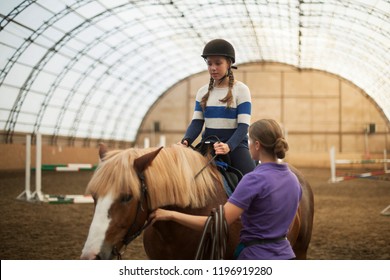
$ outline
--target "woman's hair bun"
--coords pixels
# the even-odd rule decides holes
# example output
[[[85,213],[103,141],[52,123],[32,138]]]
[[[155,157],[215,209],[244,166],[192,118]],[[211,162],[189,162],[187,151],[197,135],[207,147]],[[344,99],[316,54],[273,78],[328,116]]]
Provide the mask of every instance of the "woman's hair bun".
[[[275,143],[274,150],[274,154],[278,157],[276,158],[282,159],[285,157],[287,150],[288,152],[289,147],[287,141],[283,138],[278,138]]]

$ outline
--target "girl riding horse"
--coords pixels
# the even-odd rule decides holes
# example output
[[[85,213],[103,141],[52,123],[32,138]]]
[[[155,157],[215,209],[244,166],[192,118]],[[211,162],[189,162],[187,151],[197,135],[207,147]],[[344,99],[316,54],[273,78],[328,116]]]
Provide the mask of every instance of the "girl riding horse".
[[[245,175],[224,207],[226,222],[230,225],[241,217],[243,227],[241,231],[240,243],[236,254],[239,259],[292,259],[296,257],[287,236],[289,226],[293,221],[302,195],[302,191],[299,181],[286,164],[278,163],[278,159],[283,159],[288,149],[288,145],[277,122],[273,120],[268,119],[258,121],[251,125],[249,130],[250,144],[249,148],[253,159],[261,162],[254,171]],[[158,209],[150,215],[153,222],[160,221],[173,221],[196,230],[202,230],[208,217],[190,215],[175,211]]]

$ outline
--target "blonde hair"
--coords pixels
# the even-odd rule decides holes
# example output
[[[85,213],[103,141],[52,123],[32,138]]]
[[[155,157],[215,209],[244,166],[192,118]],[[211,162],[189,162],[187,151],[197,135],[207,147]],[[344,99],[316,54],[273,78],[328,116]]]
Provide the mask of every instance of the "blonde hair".
[[[206,206],[208,200],[217,193],[215,189],[223,187],[221,182],[222,178],[216,167],[211,165],[205,169],[195,178],[195,176],[207,163],[208,159],[192,149],[184,148],[178,145],[173,145],[175,146],[162,149],[148,168],[144,171],[145,181],[148,191],[148,197],[150,200],[150,205],[152,209],[168,205],[175,205],[181,207],[188,207],[197,208]],[[135,149],[131,149],[114,151],[108,153],[95,172],[87,187],[87,193],[91,193],[95,196],[105,195],[110,192],[117,198],[122,194],[131,194],[134,198],[139,200],[141,193],[140,180],[137,175],[133,165],[135,159],[145,154],[154,150],[156,148],[144,149]]]
[[[249,128],[249,137],[253,140],[258,141],[265,150],[270,154],[275,156],[280,159],[284,159],[285,155],[289,148],[288,144],[283,135],[282,130],[280,126],[275,120],[271,119],[264,119],[254,122]]]
[[[224,98],[219,100],[220,101],[227,104],[227,108],[230,108],[233,102],[233,97],[232,90],[234,83],[234,77],[233,72],[229,66],[228,73],[229,82],[228,86],[228,90],[227,94]],[[201,101],[200,104],[203,110],[204,110],[207,104],[207,102],[211,92],[214,88],[214,83],[215,81],[211,76],[210,79],[207,93],[203,96]]]

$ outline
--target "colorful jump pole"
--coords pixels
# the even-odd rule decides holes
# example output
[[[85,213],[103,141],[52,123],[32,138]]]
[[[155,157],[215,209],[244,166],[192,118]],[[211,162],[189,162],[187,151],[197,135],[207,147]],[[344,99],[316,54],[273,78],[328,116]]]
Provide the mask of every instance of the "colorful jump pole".
[[[355,178],[370,178],[376,176],[390,174],[390,170],[388,170],[387,165],[390,161],[387,157],[387,152],[385,148],[383,154],[383,159],[362,159],[364,160],[358,159],[336,159],[336,154],[334,145],[330,150],[330,164],[331,178],[328,180],[332,183],[334,183]],[[375,163],[383,163],[384,171],[379,171],[365,172],[363,173],[344,176],[336,176],[336,164],[372,164]]]

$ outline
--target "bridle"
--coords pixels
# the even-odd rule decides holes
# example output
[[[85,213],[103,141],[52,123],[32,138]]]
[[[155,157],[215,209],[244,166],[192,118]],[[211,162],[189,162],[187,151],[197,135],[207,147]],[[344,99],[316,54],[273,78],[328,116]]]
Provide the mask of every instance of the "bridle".
[[[223,255],[226,250],[226,242],[227,226],[222,207],[209,217],[210,222],[208,222],[209,226],[205,227],[201,243],[199,247],[203,247],[202,249],[198,249],[196,259],[200,259],[204,258],[205,250],[205,236],[206,232],[210,232],[212,227],[212,237],[213,243],[211,253],[213,259],[222,259]],[[121,260],[123,255],[127,248],[127,245],[135,239],[149,226],[151,221],[147,219],[144,223],[138,230],[136,229],[139,216],[141,212],[145,212],[144,202],[146,205],[146,211],[149,213],[151,208],[149,204],[147,187],[145,181],[145,177],[143,172],[137,172],[137,174],[141,184],[141,191],[140,200],[138,201],[137,210],[134,220],[121,242],[123,249],[119,250],[115,244],[112,250],[112,255],[117,257],[118,260]],[[217,155],[214,155],[206,164],[195,176],[195,178],[215,159]],[[215,137],[219,140],[217,136],[208,136],[211,137]]]
[[[119,250],[115,244],[112,250],[112,255],[117,257],[118,260],[121,260],[123,255],[127,248],[127,245],[139,236],[148,225],[149,227],[150,221],[148,220],[145,221],[142,227],[137,230],[136,228],[140,212],[145,212],[145,211],[149,212],[150,208],[149,206],[148,199],[147,187],[145,181],[145,177],[143,173],[137,173],[141,183],[141,191],[140,200],[138,201],[137,210],[134,221],[129,228],[122,241],[124,249]],[[147,209],[143,205],[146,201]]]

